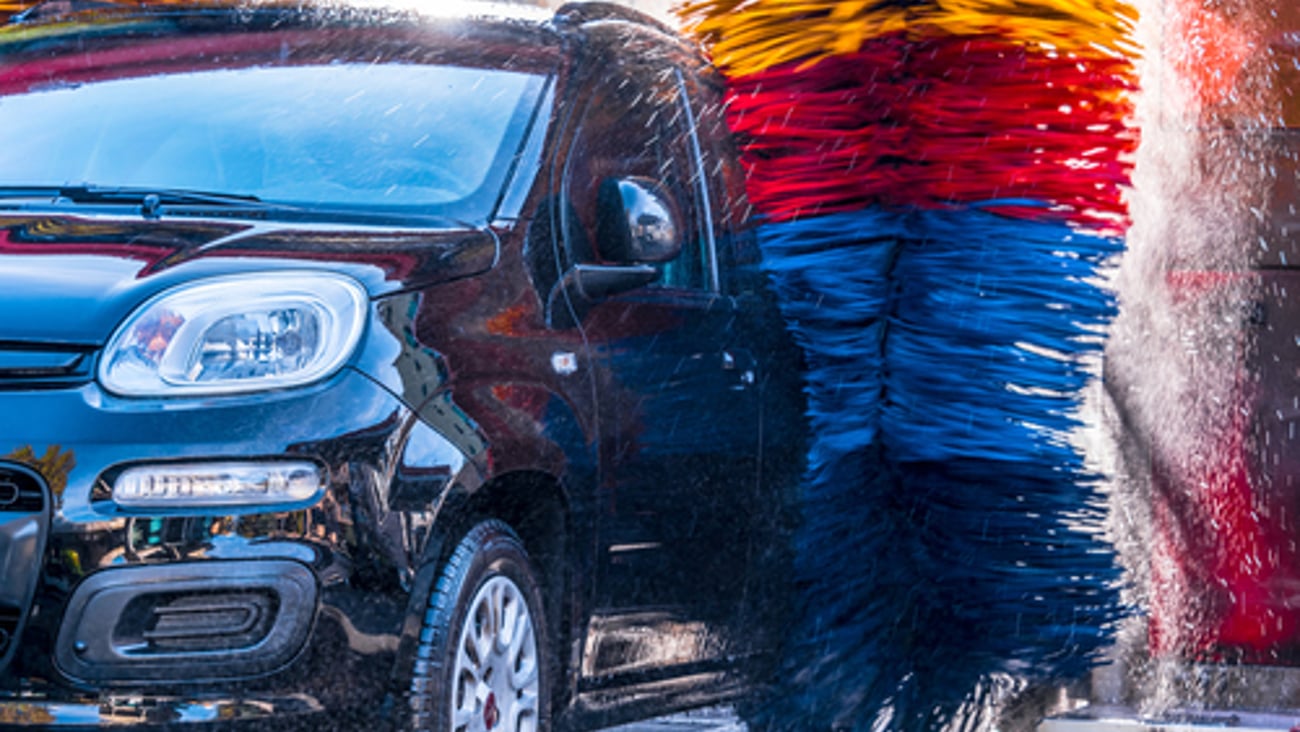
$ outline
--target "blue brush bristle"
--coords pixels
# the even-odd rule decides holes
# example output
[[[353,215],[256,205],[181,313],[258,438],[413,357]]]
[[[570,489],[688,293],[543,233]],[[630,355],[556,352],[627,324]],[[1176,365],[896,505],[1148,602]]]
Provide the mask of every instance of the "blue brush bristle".
[[[776,699],[762,719],[777,729],[942,729],[992,676],[1006,673],[1029,681],[1073,678],[1086,671],[1110,639],[1120,608],[1114,552],[1101,538],[1097,482],[1069,438],[1104,328],[1116,311],[1112,296],[1098,285],[1099,266],[1122,248],[1122,240],[1083,233],[1068,226],[1006,218],[975,207],[959,210],[863,211],[762,226],[759,239],[786,317],[808,358],[806,375],[813,439],[795,555],[802,608]]]

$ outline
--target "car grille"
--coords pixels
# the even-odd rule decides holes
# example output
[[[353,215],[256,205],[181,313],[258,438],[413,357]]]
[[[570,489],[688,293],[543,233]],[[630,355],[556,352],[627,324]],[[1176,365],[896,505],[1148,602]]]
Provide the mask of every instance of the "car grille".
[[[0,390],[23,388],[51,388],[85,383],[91,379],[93,360],[93,349],[79,346],[56,346],[0,343]]]
[[[37,482],[23,473],[6,470],[0,467],[0,513],[37,513],[44,509],[44,492]]]

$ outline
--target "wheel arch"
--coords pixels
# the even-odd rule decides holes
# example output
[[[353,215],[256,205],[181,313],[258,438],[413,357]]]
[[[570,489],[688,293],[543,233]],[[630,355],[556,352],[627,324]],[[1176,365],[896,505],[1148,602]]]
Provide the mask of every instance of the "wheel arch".
[[[494,518],[503,521],[517,533],[540,576],[545,613],[555,645],[552,656],[558,667],[553,669],[552,700],[553,721],[562,714],[566,704],[576,692],[577,679],[572,672],[578,667],[572,640],[580,631],[577,619],[580,599],[576,594],[577,585],[571,569],[578,564],[577,545],[580,541],[573,532],[573,512],[562,479],[539,470],[518,470],[494,478],[468,498],[463,508],[463,521],[456,535],[461,537],[480,521]],[[449,542],[454,550],[456,540]]]
[[[575,563],[574,546],[570,533],[572,522],[569,498],[560,478],[542,470],[516,470],[492,477],[472,492],[452,491],[442,506],[413,578],[390,687],[404,715],[408,709],[405,698],[416,659],[422,619],[440,570],[455,551],[460,541],[479,523],[492,519],[504,522],[517,534],[540,577],[545,615],[556,643],[552,657],[559,668],[553,669],[552,708],[555,715],[561,714],[577,686],[569,670],[577,667],[571,657],[572,638],[576,632],[574,582],[569,569]]]

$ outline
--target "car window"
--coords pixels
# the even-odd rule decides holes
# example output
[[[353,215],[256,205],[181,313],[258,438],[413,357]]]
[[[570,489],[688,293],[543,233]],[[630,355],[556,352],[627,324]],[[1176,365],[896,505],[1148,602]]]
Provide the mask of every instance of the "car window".
[[[564,194],[573,208],[571,217],[564,224],[566,243],[573,261],[609,264],[633,264],[612,259],[608,252],[603,252],[595,235],[596,204],[601,183],[610,178],[639,177],[656,181],[681,215],[677,230],[683,246],[678,257],[660,264],[658,287],[701,291],[710,289],[710,252],[699,215],[696,170],[692,148],[690,121],[678,76],[669,68],[656,73],[610,74],[598,82],[585,110],[569,156],[564,183]]]
[[[5,97],[0,107],[0,185],[36,186],[91,185],[185,189],[256,196],[262,200],[328,208],[413,210],[483,220],[498,199],[509,161],[514,157],[542,86],[543,76],[512,71],[440,65],[361,63],[207,70],[53,86]]]

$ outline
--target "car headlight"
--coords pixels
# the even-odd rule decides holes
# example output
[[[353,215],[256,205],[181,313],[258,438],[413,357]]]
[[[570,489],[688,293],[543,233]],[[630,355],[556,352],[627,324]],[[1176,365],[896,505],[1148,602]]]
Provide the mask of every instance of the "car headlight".
[[[337,274],[293,272],[234,275],[201,280],[165,291],[137,308],[113,334],[100,361],[99,378],[105,389],[123,396],[173,396],[245,392],[301,385],[329,376],[344,364],[355,348],[364,327],[367,300],[364,288],[349,278]]]

